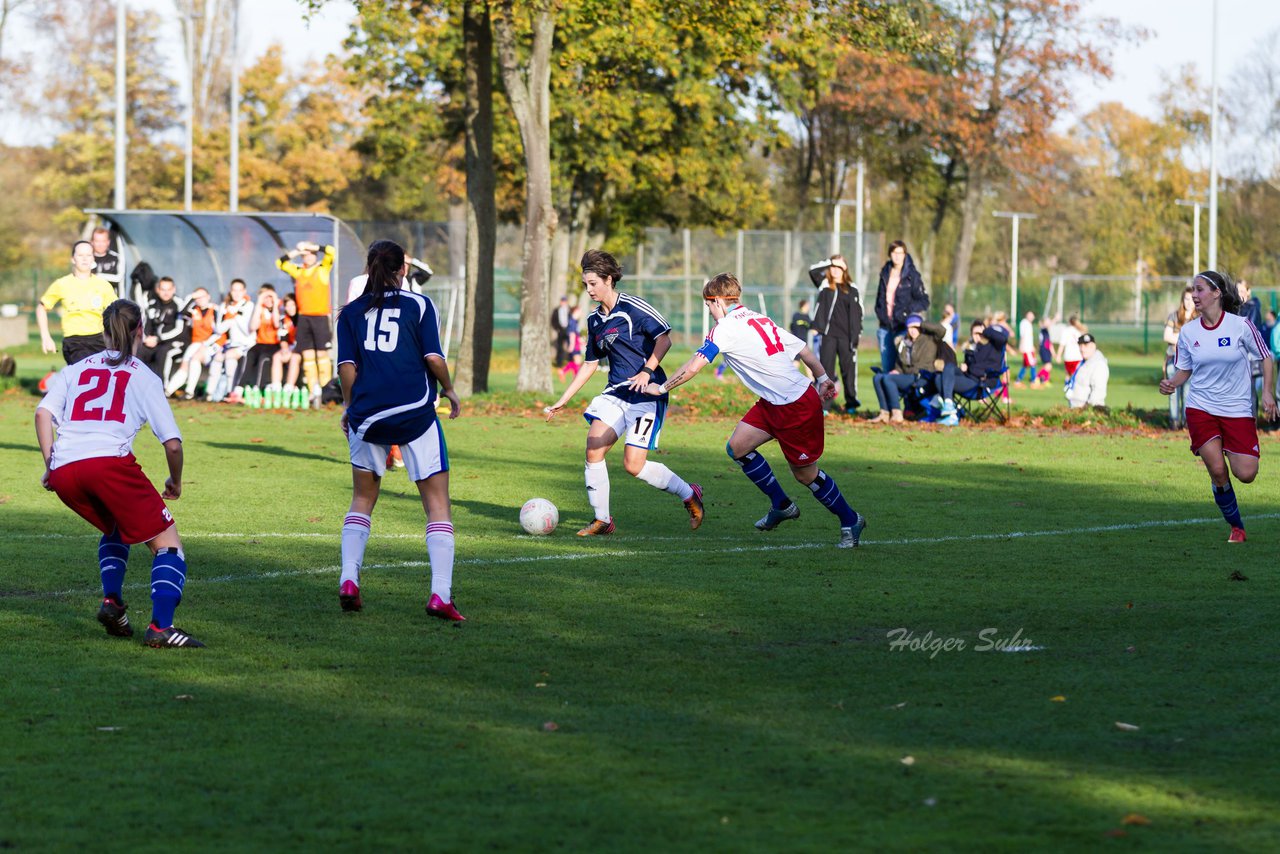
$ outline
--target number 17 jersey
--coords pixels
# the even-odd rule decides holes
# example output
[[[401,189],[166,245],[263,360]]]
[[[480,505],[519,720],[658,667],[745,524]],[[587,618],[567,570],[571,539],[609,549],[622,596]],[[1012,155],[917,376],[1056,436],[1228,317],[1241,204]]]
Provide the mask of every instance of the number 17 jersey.
[[[723,317],[710,332],[699,351],[710,363],[720,354],[724,355],[726,363],[749,389],[771,404],[784,405],[798,400],[810,386],[810,380],[796,368],[794,359],[806,344],[790,332],[775,325],[771,319],[738,304]]]
[[[38,406],[51,412],[57,433],[50,463],[51,470],[80,460],[103,457],[127,457],[132,451],[133,439],[144,424],[149,424],[160,443],[181,437],[159,377],[135,358],[131,357],[115,367],[106,361],[117,354],[113,351],[105,351],[87,357],[61,370],[49,381],[47,393]]]

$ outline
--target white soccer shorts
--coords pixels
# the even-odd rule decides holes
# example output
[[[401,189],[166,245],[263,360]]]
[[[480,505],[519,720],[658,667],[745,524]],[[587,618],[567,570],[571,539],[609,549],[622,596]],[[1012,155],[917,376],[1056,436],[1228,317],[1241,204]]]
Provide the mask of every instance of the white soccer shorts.
[[[439,420],[435,420],[424,434],[408,444],[399,445],[401,456],[411,482],[417,482],[449,469],[447,449]],[[349,431],[350,462],[354,467],[370,471],[380,478],[385,474],[386,462],[391,446],[367,442],[359,438],[354,431]]]
[[[651,450],[658,448],[660,432],[665,418],[666,405],[665,401],[655,398],[633,403],[628,403],[610,394],[602,394],[595,397],[585,411],[584,416],[588,421],[598,420],[610,427],[618,437],[626,436],[625,445]]]

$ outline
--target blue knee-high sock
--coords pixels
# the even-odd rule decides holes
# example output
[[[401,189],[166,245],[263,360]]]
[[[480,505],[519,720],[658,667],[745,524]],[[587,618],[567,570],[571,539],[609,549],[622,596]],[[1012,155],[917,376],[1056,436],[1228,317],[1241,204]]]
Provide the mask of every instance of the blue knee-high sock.
[[[850,527],[856,524],[857,514],[846,501],[834,480],[824,472],[820,470],[816,478],[809,486],[815,498],[832,512],[839,517],[842,527]]]
[[[173,625],[174,612],[181,601],[187,567],[183,553],[177,548],[165,548],[158,551],[153,560],[151,582],[151,595],[153,606],[152,622],[158,629],[166,629]]]
[[[1233,527],[1244,528],[1232,485],[1229,483],[1222,487],[1213,484],[1213,497],[1225,520]]]
[[[740,458],[733,457],[731,449],[728,453],[740,467],[745,475],[770,499],[775,509],[782,509],[792,504],[791,500],[782,488],[768,463],[761,455],[754,451],[748,453]]]
[[[117,528],[109,534],[104,534],[100,540],[98,553],[102,586],[104,598],[111,597],[120,598],[130,547],[122,542]]]

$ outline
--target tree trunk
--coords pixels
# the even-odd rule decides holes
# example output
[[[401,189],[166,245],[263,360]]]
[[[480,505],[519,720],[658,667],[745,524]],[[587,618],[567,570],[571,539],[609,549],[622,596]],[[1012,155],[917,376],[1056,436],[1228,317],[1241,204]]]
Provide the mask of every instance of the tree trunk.
[[[981,164],[975,163],[970,166],[964,197],[961,206],[961,225],[959,238],[954,252],[951,279],[955,294],[955,307],[958,315],[962,310],[964,292],[967,286],[978,224],[981,213],[986,181],[985,170]]]
[[[547,299],[552,253],[552,240],[557,224],[557,215],[553,204],[549,129],[551,52],[555,26],[554,3],[544,0],[532,13],[532,45],[526,65],[521,62],[514,26],[513,0],[502,0],[499,14],[494,16],[493,22],[503,83],[520,131],[526,166],[526,196],[522,267],[522,284],[520,330],[520,362],[517,383],[517,391],[551,393],[551,343]]]
[[[943,186],[934,200],[933,216],[924,242],[922,276],[925,282],[934,282],[933,273],[940,231],[950,204],[952,189],[956,180],[957,160],[952,156],[948,161],[943,173]]]
[[[467,185],[464,320],[455,380],[459,395],[464,397],[488,391],[488,379],[493,342],[494,282],[494,261],[496,234],[495,178],[493,152],[493,82],[492,75],[493,41],[487,2],[466,0],[463,12],[466,102],[465,111],[465,164]]]

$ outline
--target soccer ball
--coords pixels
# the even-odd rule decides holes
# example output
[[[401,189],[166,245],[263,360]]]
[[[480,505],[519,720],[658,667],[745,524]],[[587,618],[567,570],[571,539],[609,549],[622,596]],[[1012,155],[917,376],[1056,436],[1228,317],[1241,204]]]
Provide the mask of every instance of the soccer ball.
[[[520,523],[526,532],[532,535],[546,535],[552,533],[558,524],[558,510],[552,502],[542,498],[533,498],[526,502],[520,510]]]

